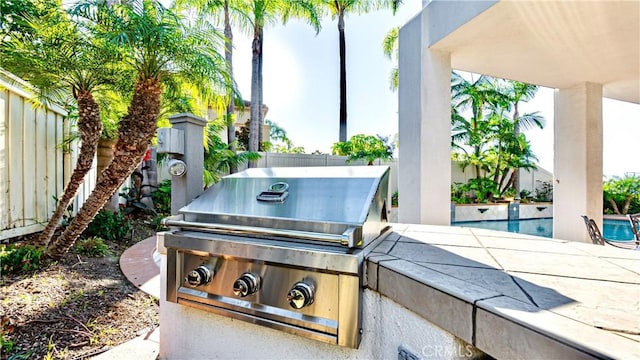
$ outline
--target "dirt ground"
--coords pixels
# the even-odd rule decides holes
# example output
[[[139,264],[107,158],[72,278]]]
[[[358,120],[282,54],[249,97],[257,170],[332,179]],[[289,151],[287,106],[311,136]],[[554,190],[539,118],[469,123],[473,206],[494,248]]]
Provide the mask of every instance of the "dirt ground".
[[[0,335],[4,333],[5,343],[0,350],[0,359],[82,359],[100,353],[145,333],[159,325],[158,299],[141,292],[124,277],[119,266],[119,255],[135,243],[151,236],[153,232],[145,221],[139,220],[134,227],[134,237],[125,243],[107,242],[112,253],[108,257],[92,258],[80,255],[73,248],[58,262],[51,263],[35,272],[12,275],[2,275],[0,279]],[[29,237],[18,240],[28,241]]]

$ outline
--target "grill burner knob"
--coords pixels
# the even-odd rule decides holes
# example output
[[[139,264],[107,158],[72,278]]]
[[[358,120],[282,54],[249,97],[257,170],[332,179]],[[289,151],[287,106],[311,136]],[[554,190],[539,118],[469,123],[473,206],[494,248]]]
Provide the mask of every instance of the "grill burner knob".
[[[204,265],[200,265],[195,269],[191,271],[187,274],[186,281],[190,286],[195,287],[208,284],[211,280],[213,276],[213,272],[212,269]]]
[[[254,293],[258,291],[260,287],[260,278],[252,273],[245,273],[235,281],[233,285],[233,291],[235,295],[241,297],[245,297]]]
[[[306,282],[297,282],[293,287],[287,294],[287,300],[292,308],[297,309],[301,309],[304,307],[312,304],[314,300],[314,287]]]

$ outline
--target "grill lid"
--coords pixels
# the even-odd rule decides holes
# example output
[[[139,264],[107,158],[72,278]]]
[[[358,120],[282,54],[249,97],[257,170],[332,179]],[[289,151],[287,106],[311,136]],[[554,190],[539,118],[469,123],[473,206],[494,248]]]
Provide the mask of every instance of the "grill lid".
[[[386,203],[389,167],[383,166],[352,166],[343,167],[265,168],[251,169],[225,177],[220,181],[180,210],[188,222],[221,224],[225,227],[255,227],[271,229],[343,235],[352,238],[349,242],[348,246],[362,246],[380,234],[386,222]]]

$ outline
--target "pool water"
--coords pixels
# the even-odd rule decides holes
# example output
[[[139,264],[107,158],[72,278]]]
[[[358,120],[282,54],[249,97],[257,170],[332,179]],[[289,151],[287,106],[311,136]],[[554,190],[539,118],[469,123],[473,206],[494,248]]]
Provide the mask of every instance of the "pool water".
[[[509,221],[507,220],[483,221],[456,222],[451,225],[488,229],[500,231],[504,231],[532,235],[553,238],[552,227],[552,218],[546,218],[544,219],[533,219]],[[632,240],[634,237],[629,222],[625,220],[617,220],[605,219],[602,230],[604,238],[611,240]]]

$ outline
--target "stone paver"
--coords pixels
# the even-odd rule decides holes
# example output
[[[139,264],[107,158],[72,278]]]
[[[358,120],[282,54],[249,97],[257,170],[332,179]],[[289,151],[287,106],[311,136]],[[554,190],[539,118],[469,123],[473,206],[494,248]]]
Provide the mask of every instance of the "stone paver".
[[[477,229],[404,224],[397,242],[375,249],[375,283],[378,291],[465,340],[470,336],[472,344],[497,358],[572,358],[581,357],[640,359],[640,252],[604,246]],[[471,336],[468,331],[469,321],[473,324]],[[383,258],[384,249],[391,258]]]

